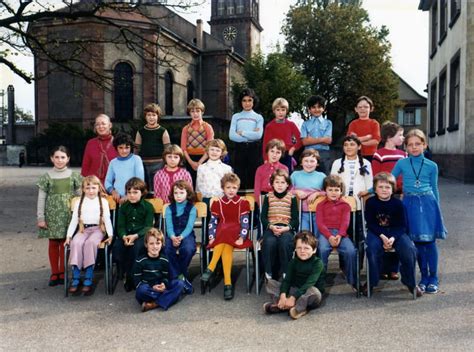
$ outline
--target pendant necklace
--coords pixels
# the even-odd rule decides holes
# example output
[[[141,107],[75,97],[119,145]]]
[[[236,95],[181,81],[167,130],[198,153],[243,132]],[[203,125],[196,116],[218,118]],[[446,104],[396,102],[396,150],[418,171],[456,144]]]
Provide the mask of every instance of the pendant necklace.
[[[410,162],[412,170],[416,180],[415,179],[414,185],[417,189],[418,188],[422,185],[421,184],[420,180],[419,180],[422,169],[424,165],[424,159],[422,159],[422,162],[420,168],[418,172],[418,175],[415,171],[412,161],[411,157],[410,160]]]

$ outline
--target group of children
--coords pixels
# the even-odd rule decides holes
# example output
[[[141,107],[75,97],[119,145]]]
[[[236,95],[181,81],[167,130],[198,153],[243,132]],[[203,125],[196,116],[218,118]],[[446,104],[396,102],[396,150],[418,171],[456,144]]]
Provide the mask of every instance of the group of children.
[[[436,239],[447,236],[439,206],[436,164],[423,156],[427,137],[419,130],[412,130],[403,139],[403,129],[391,122],[382,126],[382,148],[375,150],[381,138],[378,122],[369,118],[374,103],[366,96],[358,99],[355,110],[360,117],[349,125],[348,134],[343,140],[343,156],[331,163],[329,146],[332,142],[332,123],[323,115],[326,105],[324,98],[312,95],[307,102],[310,119],[304,122],[301,131],[287,119],[288,102],[280,97],[273,102],[275,119],[263,130],[263,118],[252,110],[257,98],[252,90],[246,89],[241,95],[242,112],[234,115],[229,134],[236,146],[231,166],[224,162],[227,152],[225,142],[214,138],[212,127],[202,120],[205,105],[195,98],[187,105],[192,121],[182,129],[181,146],[171,144],[167,131],[159,125],[160,107],[154,103],[145,108],[146,125],[138,132],[134,143],[129,136],[120,133],[112,140],[118,156],[111,161],[105,177],[105,191],[98,177],[88,176],[81,181],[79,175],[67,169],[69,154],[64,147],[57,147],[50,156],[55,168],[39,179],[38,224],[41,236],[50,238],[49,253],[52,272],[49,283],[52,287],[65,281],[61,244],[71,245],[72,280],[68,291],[90,293],[98,244],[103,240],[111,244],[113,236],[108,204],[104,197],[106,191],[120,204],[113,253],[125,278],[124,286],[127,291],[136,290],[136,297],[145,311],[158,307],[166,309],[178,300],[181,294],[194,292],[187,270],[197,247],[193,227],[197,214],[194,204],[198,191],[210,210],[207,249],[212,249],[212,259],[200,278],[204,287],[208,285],[221,259],[224,277],[224,299],[229,300],[234,297],[231,273],[234,248],[252,248],[250,203],[238,194],[240,188],[253,188],[260,228],[266,288],[274,299],[263,306],[266,313],[288,312],[295,320],[320,304],[329,254],[337,248],[342,260],[341,265],[348,283],[356,290],[356,253],[364,225],[369,229],[365,241],[370,273],[369,284],[362,287],[367,295],[384,275],[397,276],[399,262],[402,281],[417,296],[438,291]],[[154,207],[145,200],[148,184],[155,196],[170,204],[165,215],[164,234],[154,227]],[[386,272],[381,271],[385,252],[394,249],[398,255]],[[356,201],[355,233],[351,233],[351,207],[343,196],[353,196]],[[300,157],[300,170],[294,170],[293,154],[300,146],[306,146]],[[69,201],[72,196],[80,194],[81,198],[74,208],[71,219]],[[416,285],[414,270],[416,258],[420,266],[421,281]],[[310,216],[309,207],[316,202],[316,215]],[[408,155],[397,149],[404,141]],[[263,164],[256,148],[264,149]],[[403,188],[403,202],[395,197]],[[376,193],[366,201],[364,215],[364,198],[372,193]],[[263,134],[263,146],[258,142]],[[81,283],[81,268],[85,273]],[[141,157],[132,153],[133,147]]]

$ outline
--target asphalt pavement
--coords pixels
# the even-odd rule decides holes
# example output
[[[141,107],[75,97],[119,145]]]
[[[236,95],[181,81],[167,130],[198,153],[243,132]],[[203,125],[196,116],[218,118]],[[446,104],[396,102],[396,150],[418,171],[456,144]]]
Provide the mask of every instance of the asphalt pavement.
[[[241,254],[237,255],[233,276],[237,279],[235,299],[231,301],[223,301],[223,285],[221,281],[209,294],[201,295],[199,291],[185,298],[167,311],[158,310],[142,313],[132,293],[126,293],[120,285],[112,296],[105,295],[102,274],[98,273],[98,283],[95,295],[64,298],[63,286],[48,288],[49,269],[46,239],[37,239],[36,222],[37,179],[48,168],[28,167],[24,168],[0,167],[0,351],[139,350],[222,350],[226,351],[373,350],[403,351],[410,350],[474,351],[474,235],[474,186],[447,179],[440,179],[441,206],[449,234],[447,240],[439,241],[439,264],[440,292],[435,295],[426,295],[414,301],[400,282],[384,282],[371,299],[356,297],[337,270],[337,256],[332,259],[330,271],[337,275],[323,306],[294,322],[287,314],[267,316],[262,312],[262,305],[268,298],[264,292],[259,296],[245,293],[245,263]],[[192,265],[195,286],[199,285],[198,262],[194,261]]]

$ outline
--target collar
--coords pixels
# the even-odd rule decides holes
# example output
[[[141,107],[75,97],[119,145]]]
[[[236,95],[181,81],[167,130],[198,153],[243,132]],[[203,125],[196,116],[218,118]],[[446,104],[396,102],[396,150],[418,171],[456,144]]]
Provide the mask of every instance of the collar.
[[[231,203],[236,204],[240,202],[241,197],[238,195],[237,195],[231,199],[224,195],[221,199],[221,200],[224,204],[228,204]]]
[[[54,171],[60,173],[64,172],[69,168],[66,166],[64,167],[60,169],[59,169],[55,167],[53,167]]]
[[[279,193],[275,191],[273,191],[273,193],[276,197],[281,199],[282,198],[286,196],[288,192],[289,191],[285,191],[281,193]]]
[[[109,141],[114,137],[112,136],[114,135],[110,134],[106,136],[97,136],[97,139],[100,141]]]
[[[128,156],[124,157],[117,156],[117,159],[121,161],[124,161],[129,159],[133,157],[134,153],[132,151]]]
[[[199,119],[201,120],[191,120],[190,125],[192,127],[200,127],[204,123],[203,119]]]

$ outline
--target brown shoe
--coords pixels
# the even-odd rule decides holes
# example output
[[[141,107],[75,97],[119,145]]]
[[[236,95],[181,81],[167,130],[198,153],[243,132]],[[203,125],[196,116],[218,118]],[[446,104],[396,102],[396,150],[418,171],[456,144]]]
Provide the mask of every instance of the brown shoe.
[[[152,310],[158,307],[158,306],[159,305],[152,301],[148,302],[143,302],[142,305],[142,312],[146,312],[150,310]]]
[[[74,294],[78,291],[78,286],[70,286],[68,290],[69,293]]]
[[[307,310],[304,310],[298,313],[295,307],[292,307],[289,311],[289,315],[290,315],[292,319],[296,320],[303,316],[307,314]]]
[[[87,294],[91,293],[92,289],[92,286],[83,286],[81,290],[83,292],[81,293]]]
[[[415,286],[415,288],[409,288],[410,293],[412,293],[413,294],[415,289],[416,295],[417,299],[418,298],[423,296],[423,292],[420,288],[419,286]]]
[[[267,314],[272,314],[281,313],[282,311],[278,306],[278,305],[271,302],[265,302],[263,306],[263,311]]]
[[[399,276],[398,273],[394,272],[392,272],[389,275],[389,279],[391,280],[395,280],[393,281],[399,280]]]

